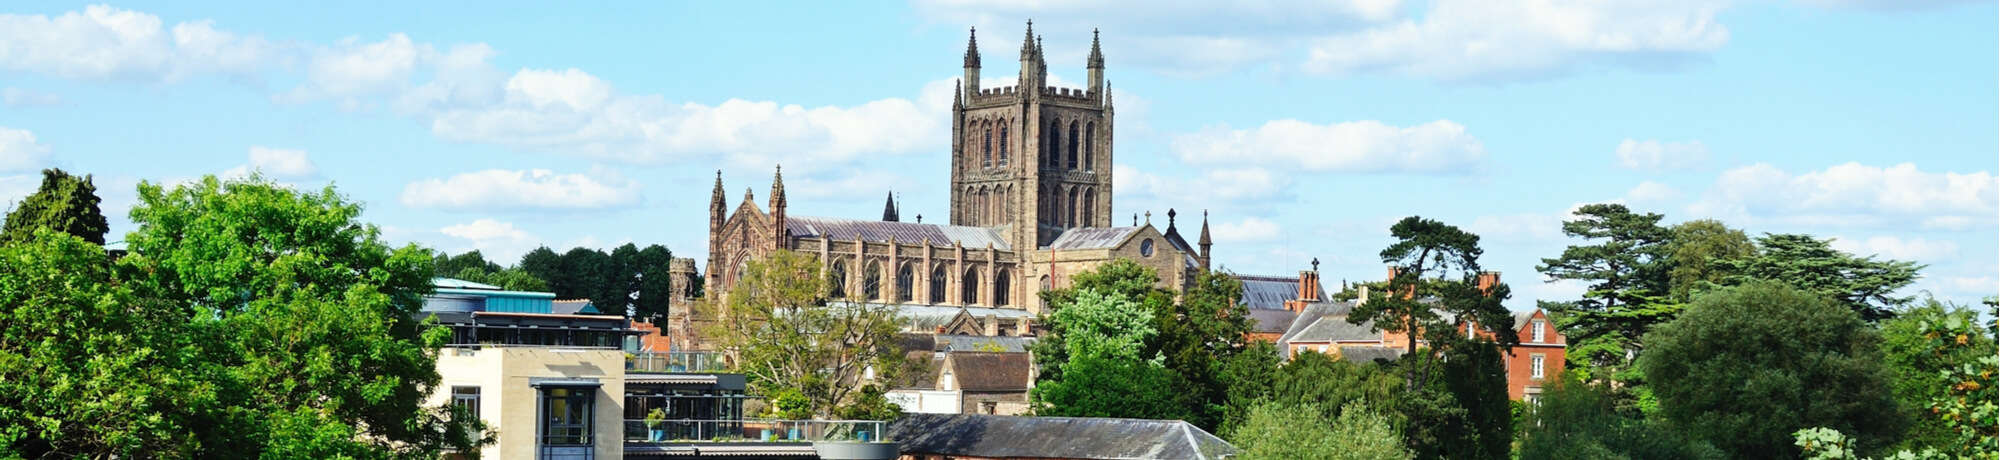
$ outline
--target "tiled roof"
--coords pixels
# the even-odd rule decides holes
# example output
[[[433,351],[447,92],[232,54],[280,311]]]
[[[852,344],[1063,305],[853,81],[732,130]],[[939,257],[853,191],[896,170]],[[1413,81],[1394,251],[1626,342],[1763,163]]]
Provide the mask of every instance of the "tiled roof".
[[[911,455],[939,454],[958,457],[1100,459],[1147,460],[1153,459],[1212,460],[1240,455],[1240,450],[1223,440],[1184,421],[1109,418],[1035,417],[965,414],[925,414],[911,413],[891,424],[890,439],[896,439],[903,454]]]
[[[1081,228],[1069,230],[1063,233],[1056,239],[1050,243],[1049,248],[1055,250],[1090,249],[1105,249],[1114,248],[1143,227],[1098,227],[1094,228]]]
[[[1373,321],[1365,321],[1360,324],[1352,324],[1347,321],[1347,315],[1325,316],[1319,318],[1306,328],[1289,338],[1288,342],[1326,342],[1349,341],[1379,341],[1382,336],[1380,332],[1373,330]]]
[[[1297,299],[1299,278],[1295,277],[1288,277],[1249,275],[1236,275],[1235,277],[1243,284],[1244,292],[1240,302],[1253,310],[1261,309],[1280,310],[1285,309],[1284,302]],[[1320,289],[1321,294],[1318,300],[1327,301],[1324,289]]]
[[[1034,343],[1036,339],[1032,337],[1014,337],[1004,336],[996,337],[961,335],[939,335],[935,339],[939,347],[938,351],[966,351],[971,352],[996,350],[1012,353],[1025,353],[1029,344]]]
[[[968,248],[983,248],[990,244],[996,249],[1011,250],[1008,244],[997,231],[991,228],[833,218],[801,216],[788,216],[786,220],[786,229],[789,235],[795,237],[824,238],[842,241],[888,242],[892,236],[900,244],[922,244],[927,238],[932,246],[949,247],[956,242]]]
[[[1287,329],[1280,341],[1288,341],[1325,316],[1345,316],[1353,309],[1354,303],[1350,301],[1340,302],[1322,302],[1308,304]]]
[[[1032,361],[1029,353],[993,353],[985,352],[953,351],[947,355],[946,359],[952,361],[955,379],[959,388],[966,391],[1027,391],[1030,383]]]
[[[1252,323],[1254,333],[1284,333],[1290,327],[1297,317],[1296,313],[1286,310],[1251,309],[1246,316]]]

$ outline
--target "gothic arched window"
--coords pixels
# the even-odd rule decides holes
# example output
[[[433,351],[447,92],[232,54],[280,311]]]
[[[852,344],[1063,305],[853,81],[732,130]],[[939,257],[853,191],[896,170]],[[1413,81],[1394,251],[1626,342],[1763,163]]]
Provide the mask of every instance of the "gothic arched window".
[[[829,271],[827,280],[830,287],[829,298],[840,299],[846,297],[847,271],[844,261],[834,261]]]
[[[1051,169],[1060,169],[1061,165],[1060,132],[1060,124],[1056,121],[1051,121],[1048,127],[1045,131],[1045,141],[1043,149],[1048,159],[1048,167]]]
[[[936,266],[932,271],[930,280],[928,297],[931,304],[941,304],[946,303],[947,276],[943,266]]]
[[[994,284],[994,299],[993,304],[996,306],[1007,306],[1010,304],[1009,299],[1009,292],[1011,288],[1011,281],[1008,271],[1004,269],[996,270],[996,278]]]
[[[1040,280],[1040,285],[1041,291],[1048,291],[1052,289],[1051,278],[1049,275],[1043,275]],[[1047,309],[1048,305],[1046,298],[1042,298],[1039,303],[1043,309]],[[1039,298],[1042,297],[1038,295],[1035,297]]]
[[[982,147],[982,167],[989,167],[993,166],[993,133],[990,125],[982,129],[982,135],[981,139]]]
[[[976,267],[969,267],[963,275],[961,296],[963,305],[974,305],[978,303],[978,291],[979,287],[978,270]]]
[[[915,282],[912,264],[908,263],[903,263],[898,268],[895,285],[896,285],[894,298],[899,302],[909,302],[913,300],[913,291]]]
[[[881,291],[882,271],[879,263],[874,261],[869,261],[865,267],[863,277],[864,296],[868,300],[874,301],[882,299]]]
[[[1068,209],[1065,210],[1066,227],[1077,227],[1079,207],[1079,189],[1071,189],[1068,195]]]
[[[1069,169],[1074,170],[1079,169],[1078,146],[1078,125],[1073,121],[1069,127],[1067,150],[1067,165]]]
[[[1009,130],[1004,121],[999,130],[998,149],[998,155],[999,165],[1004,166],[1008,165],[1009,155]]]
[[[1097,213],[1094,187],[1085,189],[1081,197],[1082,202],[1081,206],[1082,210],[1079,220],[1079,227],[1087,227],[1091,226]]]
[[[1083,169],[1087,171],[1094,170],[1094,146],[1096,138],[1094,131],[1095,123],[1092,122],[1086,125],[1083,144],[1083,158],[1082,165]]]

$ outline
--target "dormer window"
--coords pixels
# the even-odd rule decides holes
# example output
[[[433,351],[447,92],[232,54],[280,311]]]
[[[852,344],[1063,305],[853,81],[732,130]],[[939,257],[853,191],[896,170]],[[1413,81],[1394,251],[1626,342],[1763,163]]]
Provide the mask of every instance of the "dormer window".
[[[1546,329],[1545,321],[1541,320],[1535,320],[1531,322],[1532,332],[1532,343],[1545,343],[1546,341],[1545,329]]]

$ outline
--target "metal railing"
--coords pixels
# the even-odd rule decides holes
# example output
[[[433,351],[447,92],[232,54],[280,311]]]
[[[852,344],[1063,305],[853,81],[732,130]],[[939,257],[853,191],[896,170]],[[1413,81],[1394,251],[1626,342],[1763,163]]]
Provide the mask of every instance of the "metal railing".
[[[889,442],[886,435],[888,423],[880,421],[833,420],[670,420],[652,421],[631,419],[624,422],[624,440],[629,443],[752,442]]]
[[[729,370],[725,364],[720,353],[714,352],[641,352],[631,354],[626,363],[627,372],[656,372],[671,373],[694,372],[725,372]]]

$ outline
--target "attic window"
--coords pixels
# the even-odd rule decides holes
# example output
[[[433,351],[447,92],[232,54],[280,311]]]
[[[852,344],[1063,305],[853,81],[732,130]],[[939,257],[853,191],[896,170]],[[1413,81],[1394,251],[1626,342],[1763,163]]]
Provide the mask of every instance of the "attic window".
[[[1545,332],[1545,322],[1541,320],[1534,320],[1532,323],[1532,343],[1543,343],[1546,341]]]
[[[1154,245],[1153,240],[1149,239],[1141,241],[1140,250],[1140,254],[1144,257],[1152,257],[1154,252]]]

